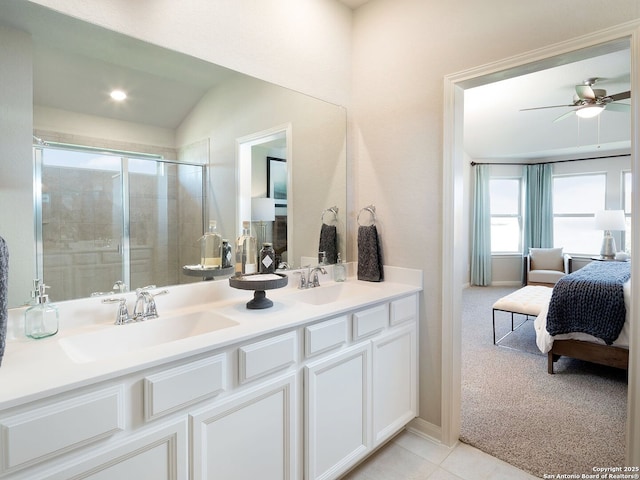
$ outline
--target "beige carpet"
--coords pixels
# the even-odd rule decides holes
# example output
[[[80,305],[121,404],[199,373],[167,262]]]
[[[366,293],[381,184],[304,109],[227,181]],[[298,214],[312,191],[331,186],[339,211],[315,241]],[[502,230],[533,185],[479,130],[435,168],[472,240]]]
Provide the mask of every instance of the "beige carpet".
[[[462,346],[462,405],[461,440],[509,463],[540,477],[545,474],[592,474],[594,466],[624,466],[627,378],[625,371],[565,358],[561,358],[556,364],[554,376],[547,373],[546,358],[536,347],[532,320],[526,323],[503,341],[509,348],[494,346],[492,339],[492,303],[516,288],[488,287],[471,287],[463,291]],[[510,314],[497,312],[498,338],[510,329]]]

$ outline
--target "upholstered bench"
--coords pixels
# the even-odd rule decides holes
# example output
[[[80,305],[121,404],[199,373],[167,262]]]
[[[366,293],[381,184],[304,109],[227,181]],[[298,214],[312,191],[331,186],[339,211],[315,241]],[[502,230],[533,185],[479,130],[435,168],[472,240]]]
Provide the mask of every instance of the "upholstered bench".
[[[514,331],[514,314],[518,314],[525,315],[527,320],[529,316],[535,316],[539,315],[543,306],[549,303],[553,288],[545,286],[536,286],[528,285],[497,300],[493,305],[493,343],[497,344],[507,336]],[[495,316],[495,311],[502,311],[511,313],[511,331],[496,341]],[[522,322],[517,328],[526,322]]]

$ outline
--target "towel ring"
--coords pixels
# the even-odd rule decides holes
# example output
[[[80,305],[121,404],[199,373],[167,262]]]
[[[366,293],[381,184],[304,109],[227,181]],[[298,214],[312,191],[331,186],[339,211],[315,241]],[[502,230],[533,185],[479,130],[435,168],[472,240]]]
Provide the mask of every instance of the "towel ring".
[[[321,221],[322,223],[326,223],[324,220],[324,215],[327,213],[332,213],[334,217],[334,221],[337,223],[338,219],[337,215],[338,215],[339,208],[336,206],[334,206],[324,210],[321,215]]]
[[[371,225],[375,225],[377,220],[376,218],[375,207],[374,205],[370,205],[365,207],[360,210],[357,216],[357,222],[359,226],[365,226],[360,223],[360,218],[361,214],[365,211],[369,212],[369,213],[371,217]]]

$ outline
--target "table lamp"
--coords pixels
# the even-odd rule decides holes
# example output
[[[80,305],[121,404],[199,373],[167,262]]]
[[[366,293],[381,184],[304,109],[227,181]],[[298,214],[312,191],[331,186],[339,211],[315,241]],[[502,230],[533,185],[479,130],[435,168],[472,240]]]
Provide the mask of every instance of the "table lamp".
[[[613,260],[616,253],[615,239],[611,236],[611,231],[618,231],[625,230],[625,218],[623,210],[602,210],[595,213],[595,223],[596,229],[603,230],[604,234],[600,255],[601,258],[607,260]]]
[[[260,234],[258,249],[260,249],[262,245],[266,240],[266,222],[271,222],[275,221],[275,203],[273,198],[255,197],[251,201],[251,218],[253,222],[257,222],[260,227]]]

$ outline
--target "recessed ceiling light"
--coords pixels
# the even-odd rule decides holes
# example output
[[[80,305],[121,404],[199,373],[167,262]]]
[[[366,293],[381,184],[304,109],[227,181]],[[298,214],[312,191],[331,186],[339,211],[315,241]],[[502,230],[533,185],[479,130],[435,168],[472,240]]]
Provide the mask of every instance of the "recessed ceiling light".
[[[127,96],[125,92],[121,90],[113,90],[110,94],[110,95],[112,99],[117,101],[121,101],[126,100]]]

